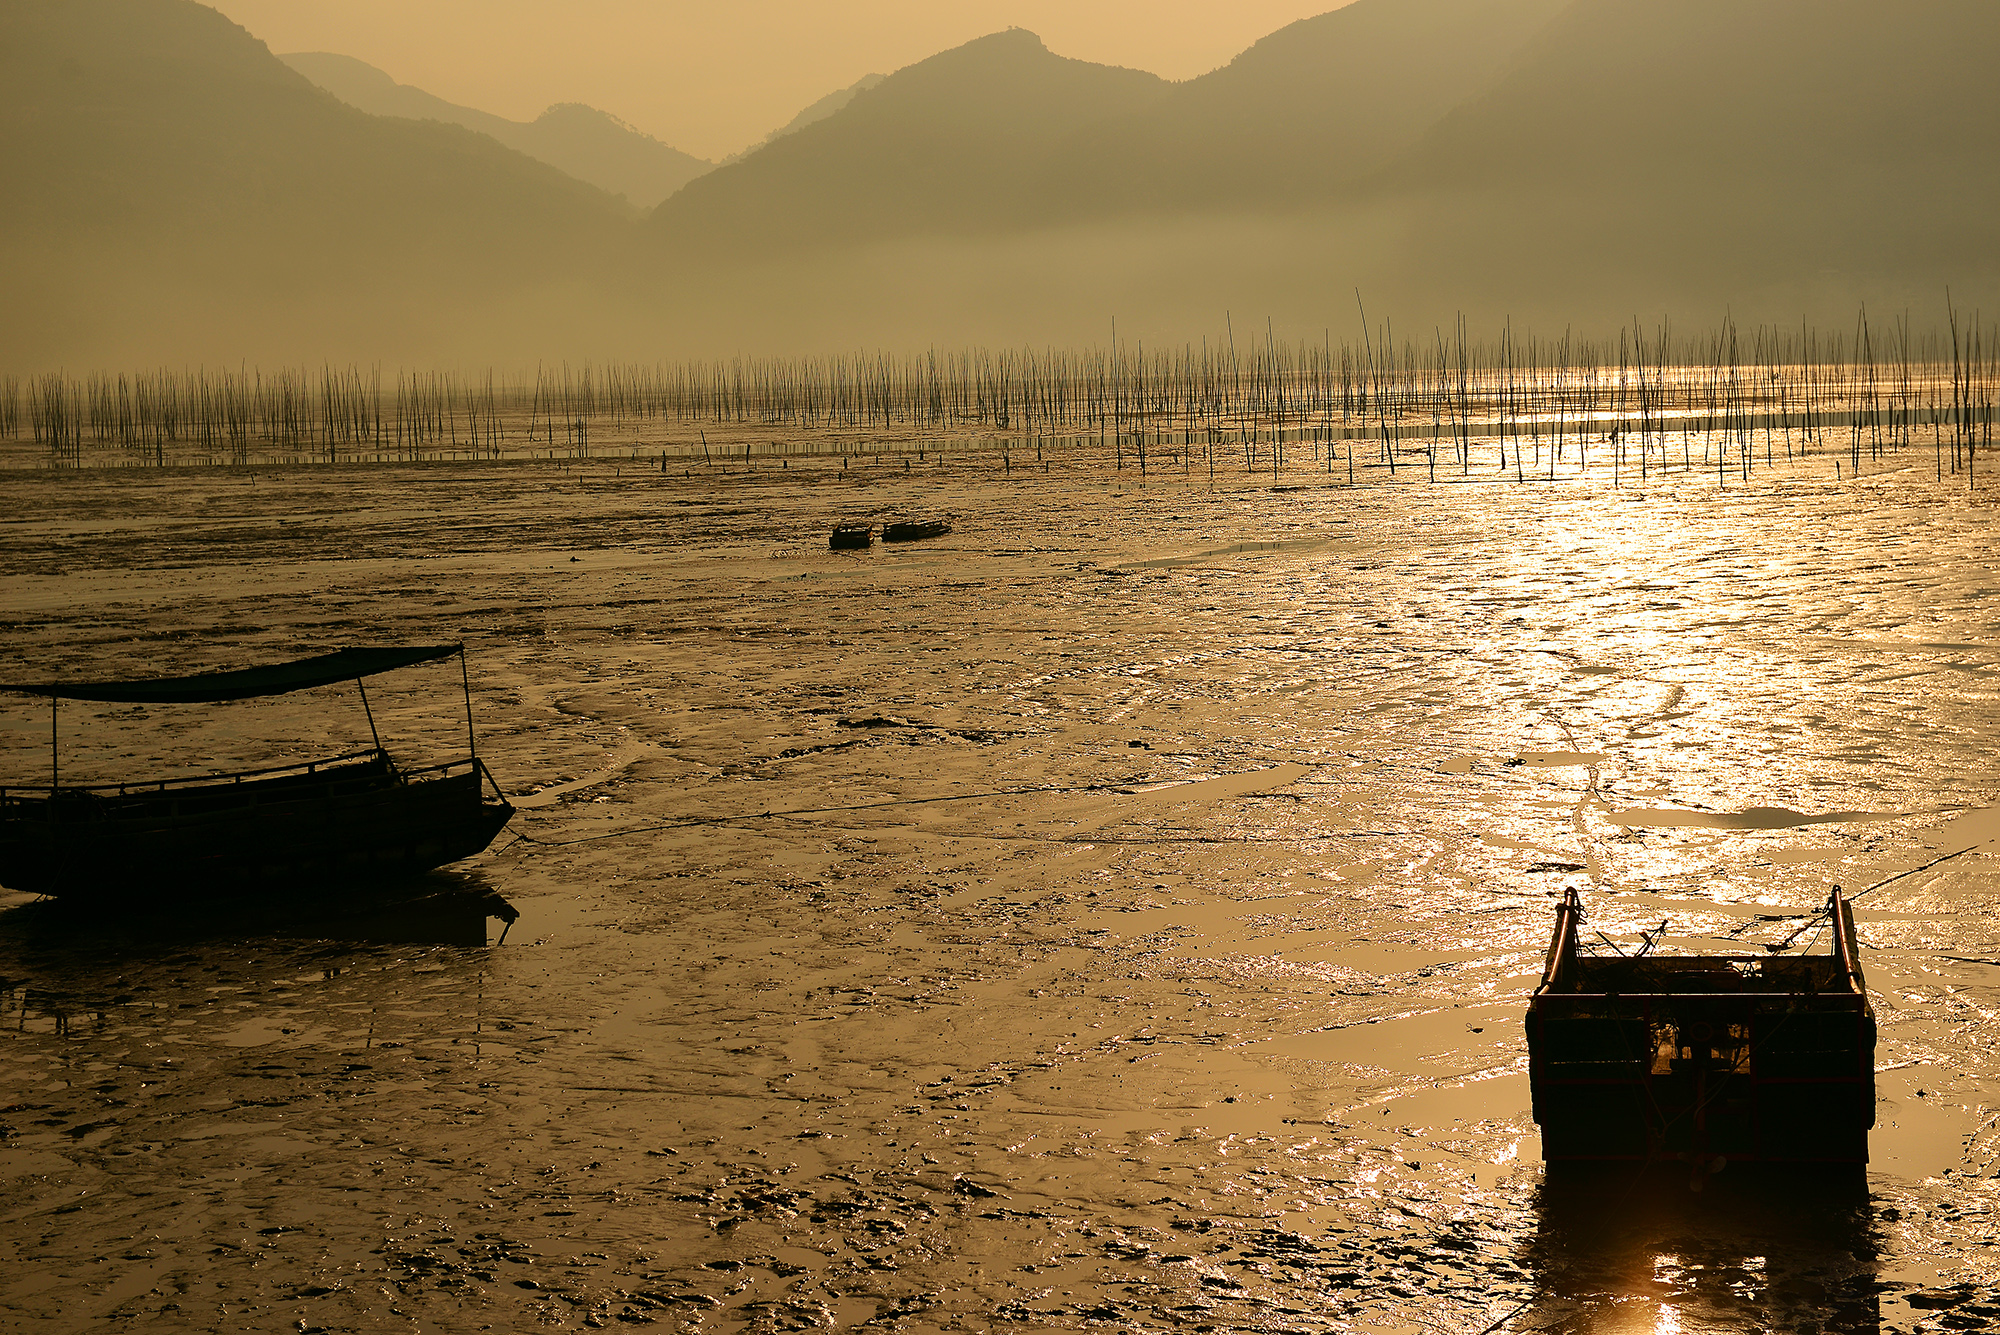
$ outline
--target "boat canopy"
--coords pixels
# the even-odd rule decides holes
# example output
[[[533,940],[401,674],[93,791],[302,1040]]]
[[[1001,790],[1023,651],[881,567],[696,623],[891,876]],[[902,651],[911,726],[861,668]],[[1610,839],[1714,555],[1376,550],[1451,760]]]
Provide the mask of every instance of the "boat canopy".
[[[85,701],[143,704],[211,703],[276,695],[361,678],[459,654],[461,644],[428,646],[349,648],[279,664],[174,677],[113,681],[0,684],[0,691]]]

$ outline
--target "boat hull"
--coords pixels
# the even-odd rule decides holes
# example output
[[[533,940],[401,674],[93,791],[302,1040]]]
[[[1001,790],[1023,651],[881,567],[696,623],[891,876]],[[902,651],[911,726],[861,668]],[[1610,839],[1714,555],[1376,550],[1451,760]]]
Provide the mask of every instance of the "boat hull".
[[[1863,1001],[1852,996],[1624,995],[1537,998],[1528,1017],[1530,1081],[1545,1163],[1629,1162],[1866,1164],[1874,1114],[1873,1059],[1876,1026]]]
[[[1560,908],[1543,979],[1530,1002],[1526,1018],[1533,1115],[1542,1132],[1542,1158],[1551,1168],[1594,1164],[1659,1165],[1680,1162],[1710,1174],[1727,1164],[1864,1165],[1875,1114],[1874,1066],[1877,1027],[1860,966],[1851,909],[1835,892],[1826,911],[1833,947],[1828,955],[1586,956],[1579,952],[1580,899],[1572,890]]]
[[[952,530],[952,525],[947,521],[905,521],[886,524],[883,530],[883,541],[890,543],[925,540],[948,535]]]
[[[404,878],[475,854],[486,848],[514,814],[510,804],[483,796],[483,770],[475,761],[407,775],[380,760],[233,784],[210,781],[143,792],[67,789],[38,799],[10,793],[0,807],[0,886],[72,900],[123,904],[265,895]]]

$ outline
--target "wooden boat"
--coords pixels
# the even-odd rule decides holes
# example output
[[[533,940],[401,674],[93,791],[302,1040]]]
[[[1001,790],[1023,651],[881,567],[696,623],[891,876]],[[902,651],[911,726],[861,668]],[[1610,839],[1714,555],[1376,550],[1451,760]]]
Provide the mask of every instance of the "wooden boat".
[[[1534,1118],[1542,1130],[1544,1160],[1550,1164],[1684,1162],[1711,1173],[1728,1164],[1866,1164],[1874,1112],[1875,1021],[1860,968],[1851,909],[1836,890],[1824,911],[1831,946],[1827,955],[1591,955],[1579,950],[1582,904],[1572,889],[1560,906],[1543,976],[1528,1006],[1527,1025]]]
[[[952,524],[947,520],[895,521],[884,526],[883,542],[902,542],[935,538],[951,533]]]
[[[861,549],[871,546],[873,539],[873,524],[841,523],[832,528],[829,547],[834,550]]]
[[[407,648],[353,648],[277,665],[172,678],[0,685],[0,690],[46,697],[51,701],[51,783],[0,788],[0,886],[72,900],[124,903],[266,895],[412,875],[479,853],[515,813],[476,754],[462,645]],[[371,748],[309,763],[177,779],[62,785],[54,721],[59,700],[152,704],[208,703],[280,694],[352,680],[360,689],[374,744]],[[466,699],[467,757],[410,769],[398,763],[381,744],[361,681],[371,675],[459,654]]]

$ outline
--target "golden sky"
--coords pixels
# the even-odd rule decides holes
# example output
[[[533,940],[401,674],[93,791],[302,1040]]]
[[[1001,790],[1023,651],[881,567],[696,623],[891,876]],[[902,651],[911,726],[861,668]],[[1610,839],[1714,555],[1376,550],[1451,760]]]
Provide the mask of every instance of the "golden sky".
[[[1172,0],[677,0],[208,0],[278,52],[330,51],[357,57],[440,97],[516,119],[531,119],[553,102],[585,101],[697,156],[716,158],[751,144],[817,98],[873,72],[885,73],[984,34],[1015,25],[1033,30],[1058,54],[1188,79],[1224,63],[1256,39],[1296,19],[1339,7],[1346,0],[1237,0],[1221,5]]]

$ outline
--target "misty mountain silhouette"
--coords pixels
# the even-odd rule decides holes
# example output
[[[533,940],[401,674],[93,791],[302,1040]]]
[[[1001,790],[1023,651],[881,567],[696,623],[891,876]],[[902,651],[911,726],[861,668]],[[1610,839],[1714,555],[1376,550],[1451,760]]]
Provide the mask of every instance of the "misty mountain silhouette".
[[[503,346],[530,360],[570,335],[604,346],[952,338],[1089,337],[1109,311],[1179,327],[1232,307],[1319,321],[1349,307],[1355,285],[1421,320],[1467,311],[1615,322],[1664,310],[1832,310],[1989,289],[1999,275],[2000,5],[1982,0],[1364,0],[1273,33],[1218,70],[1183,83],[1057,56],[1025,30],[995,33],[833,98],[834,110],[686,183],[641,221],[616,197],[461,125],[365,114],[315,86],[240,28],[191,0],[13,0],[0,7],[0,169],[14,185],[0,228],[16,318],[0,327],[0,360],[25,367],[144,349],[364,348],[366,358]],[[597,112],[557,108],[534,125],[579,143],[604,130]]]
[[[709,170],[713,164],[674,148],[604,112],[579,103],[554,104],[533,122],[519,122],[447,101],[418,88],[399,83],[384,71],[353,57],[332,53],[286,53],[278,58],[345,103],[370,114],[449,123],[487,135],[501,143],[611,193],[622,195],[638,208],[649,210],[695,177]]]
[[[1968,167],[1991,179],[2000,162],[2000,85],[1990,74],[2000,50],[2000,6],[1973,0],[1687,0],[1664,6],[1632,0],[1574,0],[1528,40],[1500,78],[1466,98],[1436,125],[1396,173],[1400,182],[1455,187],[1503,185],[1668,188],[1824,181],[1851,192],[1857,173],[1923,177]]]
[[[810,125],[826,119],[849,104],[855,96],[882,83],[887,76],[879,74],[870,74],[853,84],[828,94],[809,104],[784,125],[766,135],[754,145],[721,159],[723,164],[736,162],[777,139]]]
[[[263,44],[215,11],[183,0],[13,0],[0,8],[0,172],[17,185],[0,217],[0,241],[27,329],[8,335],[9,350],[61,344],[62,336],[113,338],[147,320],[232,326],[253,309],[264,324],[296,323],[308,309],[284,304],[306,298],[343,321],[393,324],[408,308],[437,306],[445,293],[484,288],[527,264],[546,273],[621,242],[631,227],[615,197],[461,127],[375,117],[344,105],[272,56]]]
[[[363,237],[402,241],[433,230],[441,237],[549,238],[616,222],[616,205],[606,193],[459,127],[375,118],[345,106],[279,62],[253,37],[211,9],[179,0],[17,0],[0,13],[0,156],[11,179],[47,187],[23,192],[6,214],[13,222],[123,230],[135,224],[168,231],[194,226],[294,243],[316,236],[329,240],[359,226]],[[302,227],[303,233],[270,232],[272,227]]]
[[[1567,0],[1364,0],[1270,34],[1217,71],[1180,84],[1054,56],[1032,34],[1018,30],[986,37],[896,73],[870,96],[831,116],[815,138],[777,156],[750,155],[738,171],[719,173],[658,211],[661,228],[682,243],[749,247],[942,230],[984,231],[1138,213],[1249,212],[1335,197],[1395,160],[1474,90],[1488,86]]]
[[[1878,281],[1901,293],[1993,270],[1991,209],[2000,196],[2000,81],[1986,75],[2000,56],[2000,5],[1980,0],[1441,0],[1362,0],[1268,35],[1221,69],[1179,84],[1053,56],[1028,32],[997,33],[903,70],[815,127],[706,177],[656,210],[653,228],[680,253],[769,254],[910,236],[978,238],[1094,224],[1152,227],[1170,219],[1324,217],[1329,237],[1353,238],[1359,212],[1366,244],[1434,292],[1447,276],[1467,297],[1519,304],[1539,290],[1587,303],[1598,285],[1630,273],[1675,294],[1717,291],[1723,282],[1818,288]]]
[[[1632,0],[1576,0],[1537,32],[1499,79],[1455,107],[1375,187],[1404,202],[1412,248],[1439,256],[1454,274],[1549,275],[1561,289],[1586,294],[1614,280],[1636,290],[1745,292],[1776,279],[1798,289],[1933,301],[1946,285],[1994,273],[1995,206],[2000,204],[2000,85],[1990,74],[2000,54],[2000,6],[1978,0],[1683,0],[1666,6]]]
[[[997,232],[1037,223],[1048,207],[1042,193],[1029,188],[1043,169],[1052,145],[1071,130],[1156,103],[1170,85],[1154,75],[1055,56],[1030,32],[1014,29],[975,40],[897,72],[835,112],[695,181],[657,209],[650,223],[659,233],[683,246],[720,247],[738,252],[946,231]]]
[[[1343,195],[1416,145],[1425,132],[1470,95],[1492,84],[1545,23],[1572,0],[1360,0],[1341,9],[1297,22],[1266,37],[1214,72],[1174,85],[1144,112],[1078,130],[1060,145],[1045,170],[1044,188],[1069,194],[1084,213],[1099,214],[1162,210],[1239,212],[1281,207]]]

